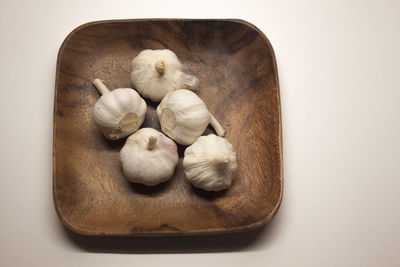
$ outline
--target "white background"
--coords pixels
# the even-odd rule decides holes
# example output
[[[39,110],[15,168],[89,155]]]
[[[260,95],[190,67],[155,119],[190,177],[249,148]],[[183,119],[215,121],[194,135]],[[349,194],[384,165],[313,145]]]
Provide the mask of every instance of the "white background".
[[[400,266],[400,173],[399,169],[400,157],[400,1],[339,0],[333,1],[181,1],[43,1],[1,1],[0,6],[0,232],[0,266],[229,266],[331,266]],[[52,170],[52,120],[56,56],[63,39],[77,26],[93,20],[154,17],[189,18],[239,18],[249,21],[261,29],[271,41],[276,54],[281,88],[284,154],[284,199],[278,214],[263,230],[239,235],[216,237],[179,238],[130,238],[88,239],[66,233],[54,211],[51,192]]]

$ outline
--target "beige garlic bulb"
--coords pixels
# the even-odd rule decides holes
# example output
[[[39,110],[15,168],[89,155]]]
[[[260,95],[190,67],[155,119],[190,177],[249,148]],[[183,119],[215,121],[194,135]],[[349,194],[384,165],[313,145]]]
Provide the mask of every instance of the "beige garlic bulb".
[[[185,150],[183,162],[184,172],[187,179],[194,186],[209,191],[218,191],[229,188],[231,185],[233,177],[237,170],[236,154],[230,142],[224,138],[211,134],[209,135],[200,137],[190,146]]]
[[[134,87],[141,95],[154,101],[160,101],[167,93],[181,88],[194,89],[198,87],[200,81],[195,77],[182,72],[183,67],[175,53],[170,50],[165,49],[163,50],[155,50],[147,49],[142,51],[132,60],[131,69],[131,80]]]
[[[171,178],[179,159],[177,151],[177,146],[173,141],[157,130],[150,128],[142,128],[128,138],[120,153],[120,158],[122,165],[123,171],[127,179],[132,182],[144,184],[150,186],[154,186]]]
[[[163,132],[168,136],[180,144],[189,145],[193,143],[199,136],[203,134],[209,123],[213,126],[216,132],[219,136],[223,136],[226,133],[220,124],[208,110],[204,102],[194,92],[184,89],[169,92],[163,99],[156,110],[161,126]]]
[[[105,136],[107,138],[113,140],[119,139],[127,136],[138,130],[144,120],[147,107],[145,102],[135,90],[128,88],[121,88],[110,91],[99,79],[95,79],[93,83],[98,90],[102,95],[93,107],[93,117],[95,124]]]

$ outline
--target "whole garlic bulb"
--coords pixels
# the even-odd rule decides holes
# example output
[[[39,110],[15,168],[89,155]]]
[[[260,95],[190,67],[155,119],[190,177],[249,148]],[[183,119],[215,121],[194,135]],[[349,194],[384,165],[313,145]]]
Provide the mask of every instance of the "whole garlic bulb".
[[[93,107],[93,117],[95,124],[105,136],[107,138],[113,140],[119,139],[127,136],[138,130],[144,120],[147,107],[146,103],[135,90],[128,88],[122,88],[116,89],[110,92],[108,88],[98,79],[94,79],[93,83],[98,90],[102,95]]]
[[[184,172],[188,181],[192,183],[195,187],[201,188],[208,191],[218,191],[229,188],[231,186],[232,178],[237,170],[236,153],[227,139],[212,134],[200,137],[190,146],[185,150],[183,162]]]
[[[175,53],[170,50],[165,49],[163,50],[155,50],[147,49],[142,51],[132,60],[131,69],[131,80],[134,87],[141,95],[154,101],[160,101],[168,92],[182,88],[194,89],[198,87],[199,81],[196,77],[182,73],[182,66]]]
[[[203,134],[209,123],[212,125],[219,136],[223,136],[225,132],[223,128],[208,110],[204,102],[194,92],[184,89],[174,91],[170,92],[166,95],[158,106],[156,110],[161,126],[163,132],[168,136],[177,142],[184,145],[192,144],[199,136]]]
[[[179,158],[178,156],[176,144],[170,139],[160,132],[151,128],[142,128],[128,138],[120,153],[120,158],[122,165],[123,171],[128,180],[134,182],[152,186],[168,180],[172,177]]]

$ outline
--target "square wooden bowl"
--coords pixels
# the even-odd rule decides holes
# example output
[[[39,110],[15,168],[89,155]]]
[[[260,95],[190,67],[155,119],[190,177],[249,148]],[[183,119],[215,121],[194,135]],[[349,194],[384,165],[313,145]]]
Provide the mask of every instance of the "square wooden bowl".
[[[56,210],[64,225],[74,232],[89,235],[167,235],[219,233],[246,230],[261,226],[268,222],[278,210],[282,196],[282,159],[280,103],[277,69],[273,49],[264,34],[251,24],[238,20],[146,19],[142,20],[124,20],[92,22],[79,27],[69,34],[59,50],[56,76],[54,118],[53,198]],[[226,130],[226,137],[233,145],[237,153],[239,170],[230,190],[214,193],[194,188],[185,179],[182,166],[184,146],[179,146],[180,159],[172,179],[153,188],[128,182],[123,175],[118,153],[126,140],[112,141],[105,139],[95,126],[92,119],[92,107],[100,96],[91,83],[94,78],[101,78],[110,88],[130,87],[130,61],[143,49],[169,49],[175,52],[186,68],[187,73],[197,76],[201,82],[200,89],[196,92],[205,102],[210,110]],[[148,109],[143,127],[151,127],[161,130],[155,111],[157,104],[146,100]],[[208,129],[205,134],[212,133],[213,129]]]

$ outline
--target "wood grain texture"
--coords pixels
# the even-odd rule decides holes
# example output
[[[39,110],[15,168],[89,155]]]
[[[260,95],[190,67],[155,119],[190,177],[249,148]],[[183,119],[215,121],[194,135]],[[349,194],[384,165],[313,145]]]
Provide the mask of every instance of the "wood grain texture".
[[[55,207],[59,216],[66,227],[77,233],[91,235],[144,235],[221,233],[250,229],[266,224],[278,210],[282,196],[282,171],[281,126],[279,90],[277,71],[273,50],[267,39],[258,29],[246,22],[237,20],[192,20],[158,19],[154,20],[127,20],[94,22],[80,26],[67,37],[59,51],[56,76],[54,118],[53,175],[53,194]],[[226,137],[233,145],[237,152],[239,170],[230,190],[214,193],[194,188],[184,178],[182,163],[185,147],[179,145],[180,161],[171,180],[152,188],[128,182],[123,175],[118,153],[126,140],[112,141],[105,139],[94,124],[92,118],[92,107],[100,96],[90,82],[95,78],[103,79],[109,88],[131,87],[129,75],[131,61],[142,49],[172,49],[186,67],[185,72],[197,76],[201,82],[197,92],[227,132]],[[143,127],[151,127],[161,130],[155,111],[157,104],[146,99],[148,109]],[[208,128],[205,134],[212,133],[212,129]]]

